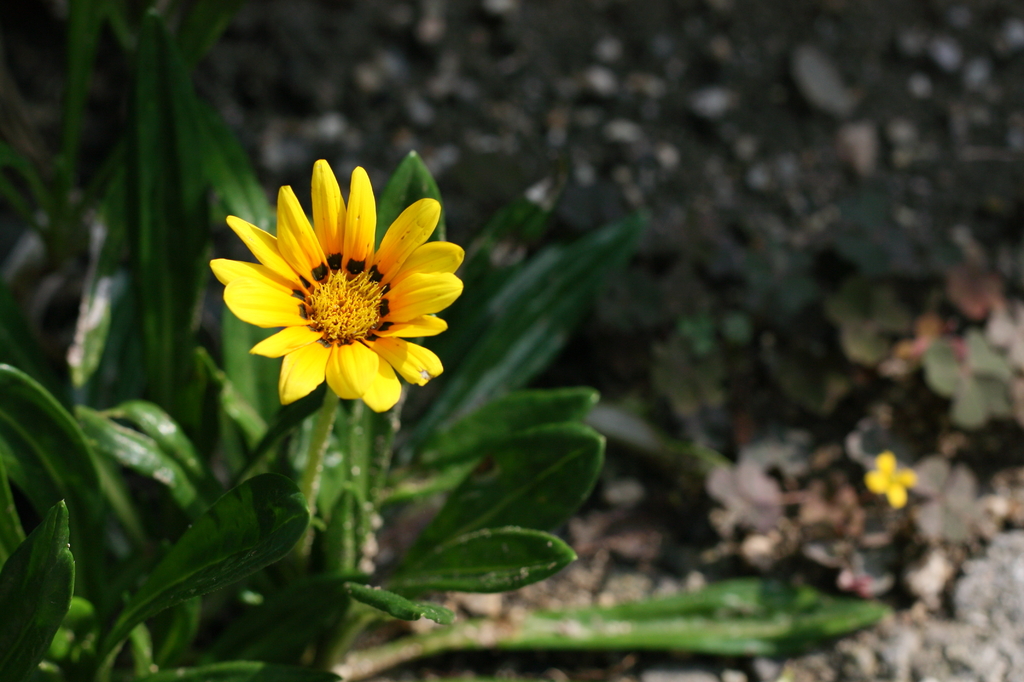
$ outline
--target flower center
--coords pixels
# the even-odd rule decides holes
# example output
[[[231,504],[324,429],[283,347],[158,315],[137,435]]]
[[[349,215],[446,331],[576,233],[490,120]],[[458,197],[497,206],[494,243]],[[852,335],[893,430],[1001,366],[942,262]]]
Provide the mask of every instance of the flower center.
[[[369,272],[363,272],[354,277],[343,271],[332,271],[328,279],[319,285],[315,284],[305,300],[310,328],[323,334],[323,341],[330,343],[346,343],[366,337],[370,331],[378,326],[381,315],[380,310],[383,292],[379,284],[372,279]]]

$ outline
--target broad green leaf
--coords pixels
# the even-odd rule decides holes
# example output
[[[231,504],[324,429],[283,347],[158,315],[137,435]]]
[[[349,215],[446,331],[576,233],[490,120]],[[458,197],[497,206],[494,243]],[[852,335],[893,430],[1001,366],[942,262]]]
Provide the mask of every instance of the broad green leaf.
[[[94,456],[77,424],[57,400],[25,373],[6,365],[0,365],[0,456],[4,456],[8,477],[26,496],[40,515],[63,499],[70,511],[71,536],[80,579],[76,587],[78,595],[88,597],[102,610],[100,597],[105,579],[102,575],[103,547],[95,540],[104,536],[103,526],[105,507],[101,494],[101,481],[98,475]]]
[[[922,358],[926,383],[937,394],[944,397],[951,397],[954,393],[960,373],[960,364],[952,346],[946,339],[935,339],[925,352]]]
[[[10,292],[5,282],[0,278],[0,363],[6,363],[18,368],[46,387],[50,392],[65,399],[64,394],[59,382],[54,375],[40,349],[40,344],[30,333],[28,323]]]
[[[42,522],[11,555],[0,572],[0,651],[0,679],[11,682],[19,682],[29,676],[46,653],[69,607],[74,587],[75,565],[69,546],[68,510],[63,502],[58,502],[46,515]]]
[[[540,531],[513,527],[480,529],[454,538],[434,548],[414,565],[398,570],[389,585],[389,589],[413,596],[424,592],[450,590],[469,592],[502,592],[512,590],[544,579],[558,572],[577,557],[571,548],[558,538]]]
[[[455,614],[451,611],[438,605],[424,602],[415,602],[393,592],[356,583],[346,583],[346,587],[349,594],[353,599],[401,620],[412,621],[425,617],[445,626],[455,621]]]
[[[480,458],[484,453],[483,449],[489,442],[499,440],[523,430],[540,425],[582,420],[597,402],[600,395],[593,388],[573,388],[525,390],[512,393],[490,402],[446,429],[435,432],[422,446],[419,461],[432,466],[445,466],[449,463]]]
[[[178,465],[193,482],[199,491],[211,502],[224,491],[196,450],[189,438],[172,418],[158,406],[147,401],[131,400],[122,403],[107,412],[109,416],[129,422],[152,439],[166,455]]]
[[[437,337],[432,346],[449,369],[448,380],[417,426],[413,441],[421,440],[433,429],[462,416],[491,400],[525,385],[559,353],[611,275],[631,257],[645,222],[640,216],[634,216],[597,231],[568,246],[551,246],[538,253],[469,319],[464,316],[458,323],[466,325],[459,335],[470,334],[474,343],[459,349],[459,339],[444,339],[448,334]]]
[[[192,668],[180,668],[163,671],[143,678],[139,678],[139,682],[337,682],[341,679],[332,673],[289,666],[282,666],[250,661],[236,661]]]
[[[89,439],[95,451],[108,457],[113,461],[165,486],[177,504],[192,519],[198,517],[209,505],[200,495],[193,483],[177,461],[167,455],[152,438],[120,425],[99,413],[80,405],[75,411],[85,434]]]
[[[252,478],[227,492],[188,529],[154,569],[140,589],[132,596],[104,641],[101,651],[103,656],[113,656],[124,639],[137,624],[176,604],[232,583],[283,557],[304,533],[309,519],[306,504],[297,487],[290,479],[272,473]]]
[[[99,633],[99,623],[95,609],[89,601],[79,597],[72,597],[69,607],[49,647],[45,657],[49,660],[59,662],[66,673],[91,666],[94,662],[95,649]]]
[[[565,423],[538,427],[500,441],[489,443],[485,453],[493,463],[493,467],[477,475],[471,475],[451,493],[445,504],[405,556],[403,565],[414,567],[437,546],[448,540],[480,529],[504,526],[519,526],[541,530],[550,530],[565,522],[587,498],[600,472],[603,461],[604,439],[587,426]]]
[[[25,538],[24,534],[8,481],[3,453],[4,445],[0,442],[0,567],[14,550]]]
[[[201,662],[211,662],[221,660],[255,660],[273,663],[296,663],[305,649],[339,620],[348,604],[348,594],[344,586],[353,575],[329,573],[303,577],[290,583],[282,590],[270,596],[261,604],[250,609],[234,619],[203,655]]]
[[[186,652],[198,633],[200,623],[202,598],[193,598],[182,602],[164,611],[153,619],[150,628],[153,639],[153,661],[160,669],[172,665]]]
[[[404,209],[419,200],[425,198],[433,198],[442,204],[442,210],[437,226],[430,239],[442,241],[446,239],[446,226],[442,199],[436,182],[417,152],[411,150],[390,177],[377,202],[376,243],[378,247],[387,230]]]
[[[188,428],[199,432],[203,416],[197,367],[194,359],[196,310],[202,289],[208,277],[207,261],[210,244],[202,153],[204,139],[199,125],[200,109],[185,66],[158,12],[147,12],[139,35],[134,91],[129,101],[127,160],[127,226],[144,351],[148,395]]]
[[[244,4],[246,0],[198,0],[193,3],[178,32],[178,43],[184,62],[193,69],[220,37],[239,8]]]

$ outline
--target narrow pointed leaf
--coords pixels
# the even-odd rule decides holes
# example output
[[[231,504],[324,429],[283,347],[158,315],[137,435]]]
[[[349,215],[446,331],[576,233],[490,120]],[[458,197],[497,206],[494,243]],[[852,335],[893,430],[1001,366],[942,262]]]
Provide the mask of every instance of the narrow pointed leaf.
[[[350,596],[354,599],[401,620],[414,621],[424,617],[444,625],[451,624],[455,619],[455,614],[451,611],[438,605],[424,602],[415,602],[393,592],[357,583],[346,583],[346,588]]]
[[[422,447],[419,462],[434,466],[445,466],[451,463],[480,458],[485,452],[483,448],[489,443],[512,435],[520,431],[540,425],[582,420],[597,402],[599,395],[593,388],[582,388],[527,390],[515,392],[488,403],[448,428],[434,433]]]
[[[178,32],[178,43],[183,59],[189,68],[194,68],[220,37],[239,8],[244,4],[246,0],[198,0],[193,3]]]
[[[413,566],[399,571],[392,580],[388,588],[404,594],[414,595],[429,591],[454,590],[468,592],[502,592],[512,590],[548,578],[577,558],[571,548],[558,538],[540,531],[511,527],[478,530],[456,537],[434,548]]]
[[[541,530],[550,530],[565,522],[588,496],[600,472],[603,461],[604,439],[588,427],[578,424],[557,424],[539,427],[490,444],[484,452],[493,462],[493,468],[476,476],[470,475],[448,498],[445,504],[405,556],[403,565],[414,566],[436,546],[452,538],[484,528],[519,526]]]
[[[101,648],[103,657],[112,654],[137,624],[173,605],[230,584],[283,557],[304,533],[309,519],[306,503],[294,482],[276,474],[264,474],[253,478],[227,492],[188,529],[154,569],[140,589],[130,599]]]
[[[60,501],[46,515],[42,522],[13,553],[0,571],[0,626],[0,681],[19,682],[28,678],[47,651],[69,608],[74,586],[75,564],[69,546],[68,508]]]
[[[380,196],[377,207],[376,245],[380,244],[386,231],[403,210],[422,198],[433,198],[442,204],[442,211],[437,226],[430,239],[442,241],[446,238],[445,214],[439,188],[430,172],[417,152],[411,150],[391,176]]]
[[[283,666],[251,661],[237,661],[192,668],[180,668],[163,671],[143,678],[139,678],[139,682],[337,682],[341,679],[332,673],[289,666]]]
[[[0,567],[14,550],[25,538],[24,534],[11,491],[7,477],[3,451],[5,444],[0,440]]]

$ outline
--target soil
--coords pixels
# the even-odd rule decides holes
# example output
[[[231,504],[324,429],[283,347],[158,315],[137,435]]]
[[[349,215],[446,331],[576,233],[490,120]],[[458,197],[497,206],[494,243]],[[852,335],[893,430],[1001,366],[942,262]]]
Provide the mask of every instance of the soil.
[[[567,185],[545,242],[570,240],[634,210],[645,210],[650,222],[633,265],[615,278],[594,314],[539,384],[596,386],[610,401],[640,403],[665,432],[734,454],[769,426],[801,427],[811,432],[814,448],[838,446],[880,399],[896,405],[896,429],[923,453],[941,451],[946,405],[917,384],[896,388],[867,371],[826,419],[785,398],[753,357],[768,347],[812,349],[832,332],[801,312],[807,285],[834,289],[849,272],[900,279],[906,296],[925,309],[925,292],[973,243],[990,256],[993,269],[1016,277],[1024,185],[1024,7],[1014,0],[855,2],[851,0],[417,0],[251,0],[195,71],[195,86],[224,116],[252,156],[270,197],[282,183],[307,188],[313,161],[326,157],[340,176],[362,164],[378,189],[409,150],[420,152],[442,189],[451,241],[466,243],[494,210],[545,178],[569,169]],[[521,597],[535,603],[615,600],[731,575],[759,573],[800,579],[835,592],[836,572],[799,557],[759,564],[736,543],[722,543],[708,516],[713,505],[628,449],[613,447],[601,491],[567,531],[578,544],[590,542],[579,571],[606,562],[586,589],[570,578]],[[963,557],[984,551],[978,539],[946,551],[952,569],[934,591],[932,604],[898,582],[886,596],[902,612],[894,622],[792,663],[764,660],[688,660],[666,655],[522,656],[486,654],[442,657],[395,674],[406,677],[467,671],[576,679],[626,677],[655,682],[803,679],[837,680],[1014,679],[968,663],[937,679],[943,669],[892,663],[893,632],[944,653],[952,639],[936,631],[963,618],[949,598]],[[745,311],[756,338],[733,355],[724,399],[692,412],[653,378],[679,320],[725,309]],[[6,57],[44,141],[57,139],[62,68],[61,2],[7,3],[0,10]],[[104,114],[121,106],[124,73],[109,35],[101,45],[83,152],[86,176],[118,133],[115,119]],[[1019,462],[1020,431],[1015,425],[975,436],[961,450],[989,493],[1011,500],[988,484],[993,474]],[[0,257],[7,254],[19,232],[8,216],[1,216]],[[902,549],[899,573],[930,550],[919,541]],[[1007,512],[984,538],[1018,522]],[[640,494],[622,498],[623,480]]]

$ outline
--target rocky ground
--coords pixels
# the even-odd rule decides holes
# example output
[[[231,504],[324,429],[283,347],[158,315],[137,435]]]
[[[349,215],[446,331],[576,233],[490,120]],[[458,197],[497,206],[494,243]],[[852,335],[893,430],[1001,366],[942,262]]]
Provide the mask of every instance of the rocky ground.
[[[965,260],[999,278],[1008,299],[1021,291],[1020,223],[1024,214],[1024,8],[1019,1],[687,0],[251,0],[195,72],[196,88],[221,112],[248,148],[269,193],[284,183],[307,188],[313,160],[326,157],[341,176],[358,163],[379,188],[406,152],[417,149],[439,181],[452,240],[465,243],[495,209],[551,175],[569,174],[547,241],[565,241],[638,208],[651,217],[637,260],[611,284],[597,311],[542,383],[594,385],[613,403],[634,407],[670,435],[770,463],[786,512],[780,526],[731,536],[736,521],[713,515],[699,484],[665,476],[665,468],[613,447],[601,494],[568,532],[586,562],[550,592],[533,592],[535,603],[619,600],[741,573],[797,576],[826,589],[868,590],[900,608],[895,619],[817,653],[789,661],[699,661],[653,656],[517,664],[514,658],[447,658],[401,673],[480,671],[639,678],[640,682],[723,682],[797,680],[945,682],[1024,680],[1024,535],[1018,483],[1009,467],[1020,466],[1021,429],[1006,420],[978,432],[949,425],[946,403],[917,380],[895,381],[892,364],[866,367],[848,363],[820,309],[849,273],[895,284],[914,316],[932,310],[982,322],[993,307],[972,281],[949,295],[954,307],[934,303],[949,269]],[[966,535],[920,530],[921,507],[900,518],[862,494],[860,446],[865,415],[907,442],[915,460],[935,452],[947,462],[939,499],[952,499],[946,479],[964,482],[972,508],[941,506],[946,516],[971,515]],[[60,2],[0,7],[7,59],[45,137],[57,134],[60,90]],[[102,47],[85,142],[87,162],[97,163],[118,132],[104,112],[118,105],[124,75],[108,40]],[[883,540],[853,557],[866,564],[888,551],[884,570],[833,562],[834,540],[803,532],[812,522]],[[0,229],[0,255],[11,247],[13,230]],[[464,606],[469,612],[501,608],[501,601]]]

